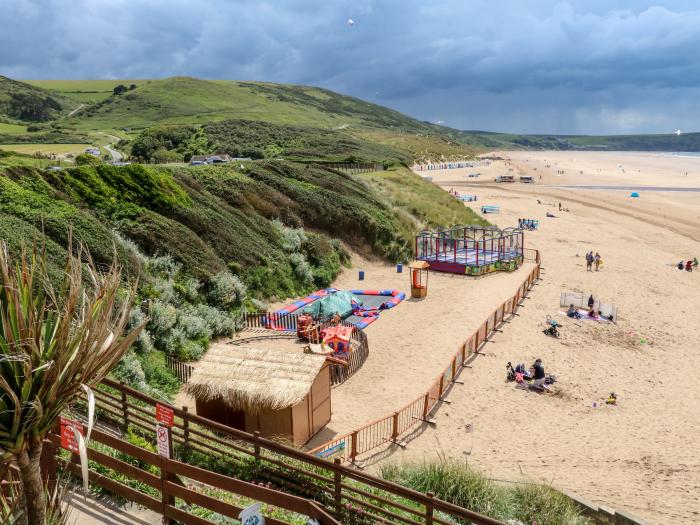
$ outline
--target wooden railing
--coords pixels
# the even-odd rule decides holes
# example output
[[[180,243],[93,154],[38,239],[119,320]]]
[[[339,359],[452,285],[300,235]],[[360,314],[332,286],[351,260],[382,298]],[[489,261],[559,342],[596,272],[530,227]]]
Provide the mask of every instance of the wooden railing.
[[[92,447],[88,448],[88,461],[101,466],[100,472],[90,469],[89,482],[162,515],[166,524],[176,522],[188,525],[202,525],[215,523],[201,517],[201,511],[197,515],[190,506],[195,506],[235,520],[244,508],[230,501],[240,503],[248,499],[314,519],[321,525],[341,525],[338,521],[315,501],[292,495],[286,492],[244,481],[197,467],[174,459],[170,459],[125,441],[98,429],[93,429],[91,436]],[[54,471],[56,465],[79,477],[81,473],[77,455],[71,455],[70,459],[54,462]],[[51,433],[45,446],[55,458],[60,446],[60,436],[56,433]],[[266,515],[266,522],[272,525],[284,525],[288,523]],[[117,473],[119,481],[105,474],[105,467]],[[44,473],[51,479],[56,479],[56,471]],[[100,450],[94,449],[94,443],[101,444]],[[186,505],[176,505],[177,500],[183,501]],[[136,461],[130,462],[124,460],[128,457]]]
[[[310,453],[323,456],[335,456],[354,463],[359,455],[390,442],[400,443],[400,437],[421,422],[430,422],[429,415],[442,399],[446,392],[454,383],[459,374],[466,364],[468,357],[479,352],[480,347],[487,341],[489,337],[506,318],[515,312],[523,299],[540,276],[540,256],[538,250],[531,250],[526,257],[532,257],[536,264],[512,297],[501,304],[459,348],[443,371],[423,394],[397,410],[383,417],[365,424],[349,433],[338,437],[313,449]]]
[[[359,513],[366,523],[399,524],[405,525],[432,524],[448,525],[458,522],[471,523],[477,525],[504,525],[498,521],[419,492],[369,475],[345,465],[337,457],[333,462],[264,438],[244,432],[190,413],[187,409],[170,406],[174,413],[174,424],[171,429],[177,461],[191,465],[194,455],[219,463],[232,471],[255,472],[256,482],[272,481],[277,490],[312,500],[316,505],[344,523],[350,522],[347,513]],[[106,380],[94,390],[98,409],[99,420],[104,424],[114,423],[124,429],[130,427],[155,441],[155,408],[157,400],[117,382]],[[175,466],[169,461],[165,467],[166,472],[190,476],[194,471],[185,469],[181,463]],[[116,465],[130,473],[132,468],[98,456],[110,469]],[[122,492],[124,496],[142,504],[142,495]],[[113,490],[113,481],[101,479],[109,490]],[[205,521],[183,521],[179,515],[174,518],[185,523],[209,523]],[[153,505],[163,505],[162,500],[144,500]],[[153,458],[130,449],[136,457]],[[168,484],[168,490],[181,490]],[[162,480],[148,478],[156,484]],[[174,514],[170,504],[167,511]]]
[[[169,369],[177,376],[180,381],[184,383],[188,382],[191,376],[194,369],[193,366],[175,359],[172,355],[166,354],[165,357],[166,363]]]

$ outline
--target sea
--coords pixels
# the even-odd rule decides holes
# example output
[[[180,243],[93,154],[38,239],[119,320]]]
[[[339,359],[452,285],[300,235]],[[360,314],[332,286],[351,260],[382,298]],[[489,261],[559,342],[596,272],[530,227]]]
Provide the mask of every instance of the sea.
[[[662,152],[661,155],[678,157],[687,158],[693,158],[700,159],[700,152]]]

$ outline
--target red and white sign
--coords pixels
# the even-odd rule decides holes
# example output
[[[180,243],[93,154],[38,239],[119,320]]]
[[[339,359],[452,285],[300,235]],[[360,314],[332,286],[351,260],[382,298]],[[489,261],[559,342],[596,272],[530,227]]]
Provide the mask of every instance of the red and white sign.
[[[60,422],[61,447],[74,453],[79,453],[79,449],[78,440],[75,434],[74,429],[82,435],[83,433],[83,426],[80,422],[61,417]]]
[[[174,423],[174,413],[173,409],[165,405],[156,402],[156,420],[163,425],[168,427],[172,427]]]
[[[157,424],[156,427],[156,434],[157,442],[158,454],[163,457],[170,458],[170,430],[168,427]]]

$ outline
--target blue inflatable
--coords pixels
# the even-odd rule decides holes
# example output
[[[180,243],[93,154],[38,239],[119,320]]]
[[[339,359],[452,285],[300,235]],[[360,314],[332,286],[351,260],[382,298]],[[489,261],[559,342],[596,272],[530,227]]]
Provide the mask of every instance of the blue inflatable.
[[[639,198],[639,193],[637,192],[632,192],[630,195],[630,197],[635,198]]]

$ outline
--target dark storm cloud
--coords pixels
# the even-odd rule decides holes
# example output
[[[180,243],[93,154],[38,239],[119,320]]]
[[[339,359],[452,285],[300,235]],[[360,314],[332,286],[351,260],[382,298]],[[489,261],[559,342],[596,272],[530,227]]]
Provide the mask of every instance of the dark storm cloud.
[[[180,74],[212,78],[254,79],[318,85],[382,103],[427,120],[441,120],[454,127],[533,132],[607,132],[666,131],[696,127],[700,110],[694,102],[700,93],[700,5],[692,1],[597,0],[560,2],[537,0],[364,0],[352,1],[96,0],[0,0],[0,74],[17,78],[149,78]]]

